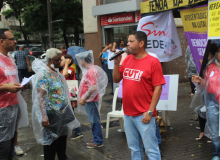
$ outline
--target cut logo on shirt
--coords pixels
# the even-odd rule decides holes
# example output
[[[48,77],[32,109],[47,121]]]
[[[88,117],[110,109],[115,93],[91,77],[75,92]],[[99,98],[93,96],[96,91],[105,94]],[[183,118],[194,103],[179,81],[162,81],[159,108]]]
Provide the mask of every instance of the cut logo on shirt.
[[[140,81],[141,79],[141,77],[143,73],[143,71],[134,69],[126,68],[125,69],[123,73],[123,78],[126,79],[137,81]]]

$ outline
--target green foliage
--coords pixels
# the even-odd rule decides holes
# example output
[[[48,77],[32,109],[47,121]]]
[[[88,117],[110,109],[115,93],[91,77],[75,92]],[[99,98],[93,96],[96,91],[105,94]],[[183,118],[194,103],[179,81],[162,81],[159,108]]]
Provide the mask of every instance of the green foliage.
[[[17,32],[17,31],[13,33],[14,36],[16,40],[21,39],[21,32]]]
[[[14,16],[14,10],[12,9],[7,9],[7,10],[2,12],[2,13],[5,17],[7,19]]]

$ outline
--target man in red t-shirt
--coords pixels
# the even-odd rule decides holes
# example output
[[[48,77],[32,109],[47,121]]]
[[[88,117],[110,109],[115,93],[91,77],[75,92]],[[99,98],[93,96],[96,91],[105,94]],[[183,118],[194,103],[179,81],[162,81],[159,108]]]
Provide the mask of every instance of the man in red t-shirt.
[[[143,143],[145,148],[145,152],[150,160],[160,160],[161,158],[159,150],[158,143],[155,132],[156,132],[155,124],[156,112],[156,106],[159,100],[162,90],[162,85],[165,84],[165,80],[163,76],[161,65],[158,59],[148,54],[145,50],[147,43],[147,37],[145,33],[140,31],[135,31],[129,35],[128,40],[128,51],[127,51],[130,55],[126,57],[121,66],[120,65],[121,56],[114,59],[113,79],[115,83],[120,82],[123,78],[123,107],[125,116],[124,117],[124,124],[127,141],[128,145],[131,150],[132,159],[144,159],[143,154]]]
[[[18,103],[17,92],[23,88],[17,82],[18,82],[18,78],[17,69],[15,64],[12,59],[13,59],[9,52],[15,50],[16,43],[17,43],[12,33],[7,29],[0,29],[0,115],[1,119],[0,124],[0,158],[1,160],[6,159],[13,159],[14,136],[16,128],[16,123],[18,120]]]

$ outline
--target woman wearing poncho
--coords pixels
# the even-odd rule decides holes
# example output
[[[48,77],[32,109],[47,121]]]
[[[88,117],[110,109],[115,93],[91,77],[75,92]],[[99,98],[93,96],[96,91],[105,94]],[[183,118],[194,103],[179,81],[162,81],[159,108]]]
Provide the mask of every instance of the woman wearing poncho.
[[[204,79],[198,76],[193,75],[192,80],[194,82],[199,84],[197,87],[204,89],[204,94],[206,110],[206,114],[207,122],[205,128],[205,136],[212,138],[212,144],[214,152],[214,158],[211,160],[220,160],[220,146],[219,125],[219,112],[220,92],[220,52],[219,52],[215,54],[215,56],[210,64],[205,71],[204,75]]]
[[[73,112],[71,108],[71,104],[69,96],[69,92],[67,86],[66,81],[62,74],[56,71],[60,65],[60,56],[62,52],[54,48],[47,50],[45,63],[37,58],[33,63],[32,66],[36,74],[32,80],[33,89],[32,94],[33,105],[32,110],[32,116],[33,128],[37,142],[44,145],[44,160],[54,160],[57,152],[58,160],[63,160],[67,159],[66,152],[66,145],[67,135],[72,135],[72,129],[78,127],[79,123],[75,117]]]

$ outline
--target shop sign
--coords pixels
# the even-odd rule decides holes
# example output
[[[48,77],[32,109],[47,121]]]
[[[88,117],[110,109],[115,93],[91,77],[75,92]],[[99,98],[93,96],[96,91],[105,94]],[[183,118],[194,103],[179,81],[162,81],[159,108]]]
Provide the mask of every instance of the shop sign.
[[[206,0],[148,0],[150,1],[142,2],[141,3],[141,14],[146,13],[159,12],[169,10],[176,8],[182,7],[198,3]]]
[[[208,15],[209,20],[208,29],[208,39],[219,39],[220,37],[220,1],[215,1],[213,2],[209,2],[209,11]]]
[[[176,26],[174,20],[172,11],[165,11],[167,12],[160,13],[153,15],[148,16],[141,18],[141,19],[138,24],[137,30],[145,32],[147,36],[147,42],[146,51],[156,54],[160,62],[167,62],[177,58],[182,55],[182,51],[177,31]]]
[[[207,40],[208,20],[208,6],[207,5],[203,6],[181,10],[180,13],[184,29],[187,40],[197,69],[198,73],[200,73],[200,70],[203,59],[205,52],[208,40]]]
[[[127,13],[115,14],[111,15],[101,16],[101,24],[102,26],[105,25],[119,24],[124,23],[131,23],[135,22],[135,12],[130,12],[132,13]]]

